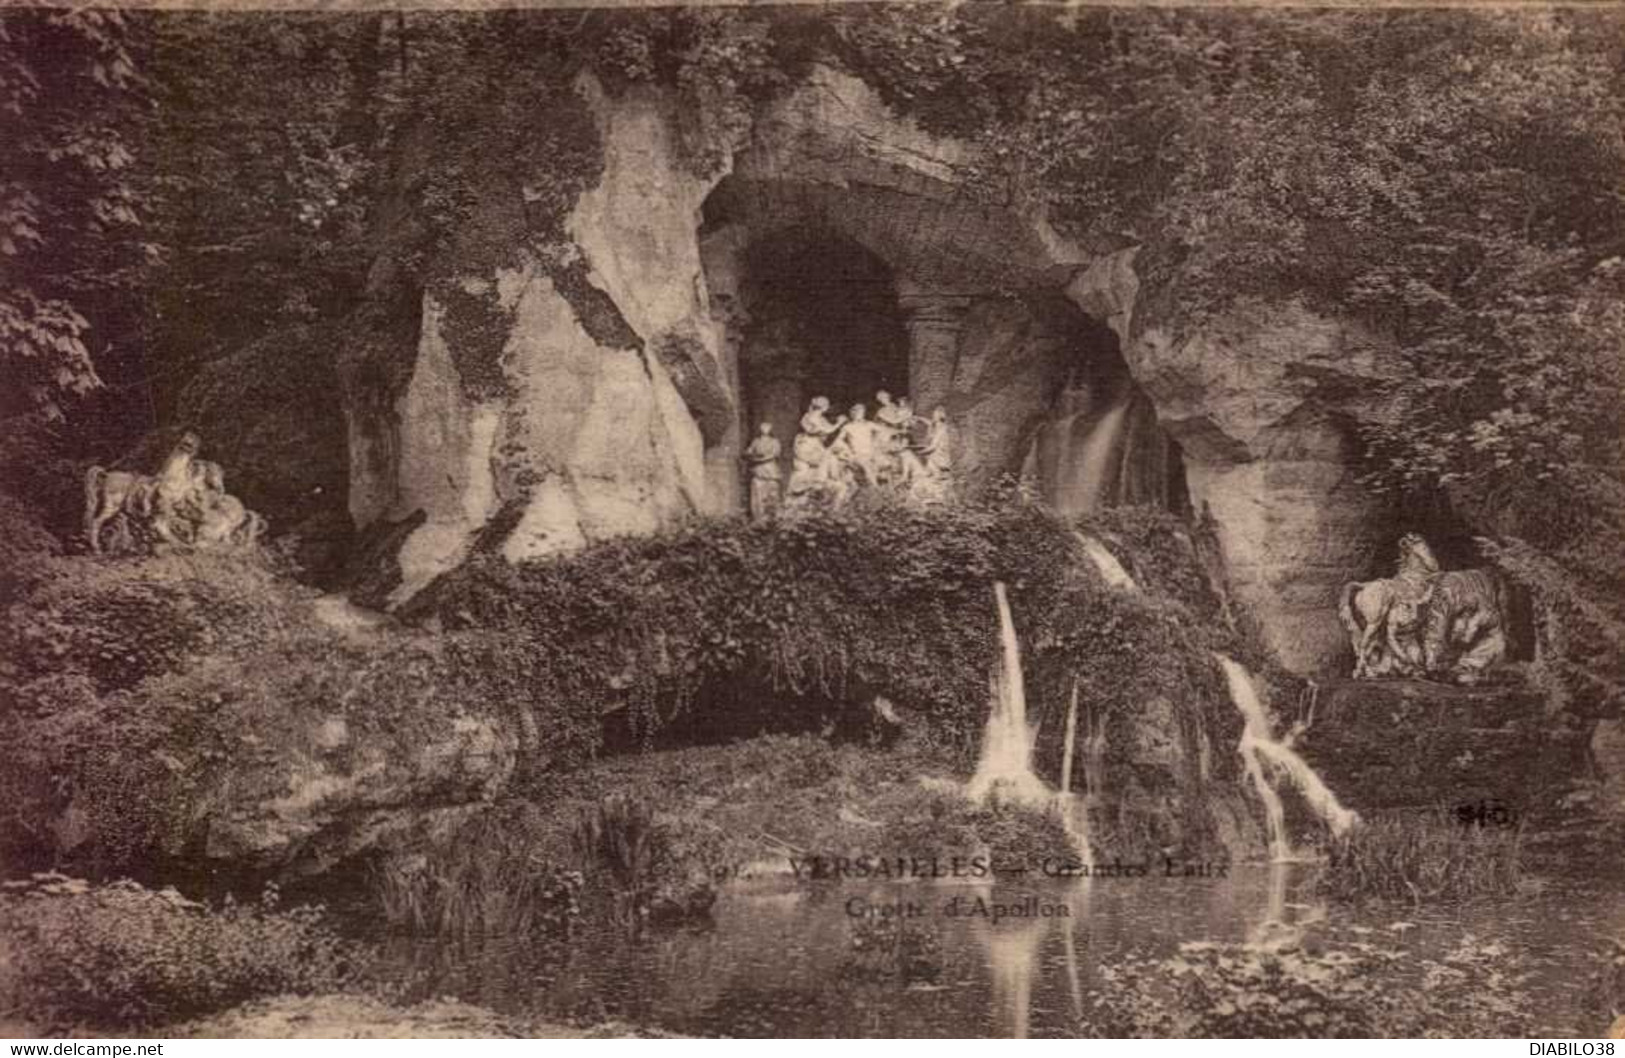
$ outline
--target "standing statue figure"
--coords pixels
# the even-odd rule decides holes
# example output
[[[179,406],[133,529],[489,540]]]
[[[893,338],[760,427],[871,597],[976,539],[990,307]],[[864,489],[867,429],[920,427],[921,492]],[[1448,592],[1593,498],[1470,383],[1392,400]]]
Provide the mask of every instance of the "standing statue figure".
[[[875,420],[880,429],[876,468],[878,484],[887,486],[901,483],[904,474],[903,454],[908,448],[908,430],[913,417],[905,397],[895,404],[890,394],[883,390],[876,394],[877,407]]]
[[[751,518],[758,521],[770,519],[776,512],[780,503],[781,471],[779,463],[782,447],[773,434],[772,423],[763,421],[760,425],[758,435],[747,448],[744,454],[750,473],[749,510]]]
[[[866,407],[860,403],[849,408],[849,420],[839,429],[830,449],[845,469],[849,483],[844,493],[848,495],[853,487],[875,485],[878,480],[878,463],[881,453],[883,429],[877,424],[868,420]]]
[[[829,453],[826,442],[846,421],[843,415],[831,421],[826,415],[830,403],[828,397],[816,396],[811,400],[808,411],[800,419],[800,431],[794,441],[792,470],[786,489],[784,505],[788,509],[801,509],[813,503],[832,498],[841,490],[833,458]]]

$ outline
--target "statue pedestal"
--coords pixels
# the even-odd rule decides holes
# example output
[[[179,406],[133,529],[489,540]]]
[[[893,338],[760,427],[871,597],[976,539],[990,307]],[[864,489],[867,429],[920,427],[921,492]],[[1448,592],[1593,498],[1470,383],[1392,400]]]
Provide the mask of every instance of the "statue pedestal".
[[[1296,747],[1348,806],[1362,812],[1386,809],[1456,808],[1495,801],[1521,813],[1536,806],[1543,794],[1582,772],[1586,745],[1578,733],[1563,729],[1558,718],[1546,716],[1543,695],[1520,684],[1465,688],[1415,680],[1336,680],[1321,684],[1312,726]]]

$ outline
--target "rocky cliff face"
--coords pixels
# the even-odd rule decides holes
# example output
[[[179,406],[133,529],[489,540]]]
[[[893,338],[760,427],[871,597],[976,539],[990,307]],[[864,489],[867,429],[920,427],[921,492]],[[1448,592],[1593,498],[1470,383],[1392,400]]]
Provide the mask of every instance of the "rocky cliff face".
[[[1383,378],[1382,345],[1367,333],[1294,304],[1251,304],[1180,336],[1144,314],[1123,352],[1136,381],[1154,402],[1160,422],[1183,450],[1192,504],[1214,518],[1233,595],[1254,616],[1269,644],[1289,667],[1308,673],[1340,666],[1347,649],[1346,636],[1337,619],[1337,593],[1343,582],[1392,573],[1393,510],[1359,484],[1352,424],[1371,385]]]
[[[868,401],[877,388],[905,389],[921,412],[942,404],[956,427],[958,467],[967,481],[983,481],[1043,462],[1051,502],[1068,514],[1086,510],[1079,489],[1117,501],[1176,503],[1212,513],[1233,596],[1290,668],[1325,673],[1346,663],[1346,644],[1335,614],[1338,586],[1385,570],[1391,512],[1357,485],[1351,423],[1365,389],[1383,373],[1380,340],[1296,304],[1246,304],[1195,329],[1178,329],[1147,304],[1131,250],[1093,256],[1054,234],[1038,212],[972,195],[975,146],[922,132],[855,77],[816,67],[800,88],[759,108],[715,171],[701,177],[683,148],[673,96],[648,87],[613,96],[589,80],[580,86],[602,141],[603,171],[568,213],[565,242],[543,249],[514,239],[498,268],[461,272],[424,294],[409,380],[383,416],[350,408],[350,512],[360,528],[424,512],[424,524],[407,533],[389,602],[401,603],[480,547],[495,547],[516,562],[562,553],[623,533],[651,533],[694,514],[726,514],[740,509],[740,446],[760,420],[774,422],[787,452],[795,418],[813,394]],[[856,329],[845,346],[840,303],[817,305],[830,277],[796,271],[797,247],[817,246],[821,268],[848,253],[895,329]],[[1108,404],[1102,379],[1137,410],[1111,458],[1112,488],[1076,481],[1095,457],[1084,450]],[[485,366],[471,387],[467,299],[481,305]],[[772,290],[811,289],[799,320]],[[873,349],[862,344],[890,332],[907,348]],[[495,200],[483,207],[491,218],[524,205]],[[1159,290],[1154,304],[1176,303],[1178,290]]]
[[[670,102],[646,91],[610,100],[591,82],[582,86],[598,125],[605,161],[597,185],[578,199],[565,225],[571,241],[546,258],[541,248],[516,242],[500,257],[508,263],[485,272],[465,272],[423,295],[422,316],[408,381],[388,415],[351,413],[351,514],[362,527],[424,511],[425,523],[408,534],[399,554],[401,577],[388,598],[398,604],[465,559],[482,533],[515,561],[575,550],[590,541],[627,533],[649,533],[706,508],[706,431],[727,432],[731,405],[713,327],[703,312],[696,231],[699,204],[711,183],[692,175],[678,158]],[[506,200],[485,206],[493,214],[518,207]],[[471,364],[476,324],[484,355]]]

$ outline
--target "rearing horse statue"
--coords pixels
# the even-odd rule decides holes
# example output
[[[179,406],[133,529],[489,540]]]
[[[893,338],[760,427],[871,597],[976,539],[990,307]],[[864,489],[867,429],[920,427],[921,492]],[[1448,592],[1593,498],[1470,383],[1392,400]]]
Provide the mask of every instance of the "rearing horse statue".
[[[1349,582],[1344,585],[1339,595],[1339,615],[1349,633],[1356,660],[1353,677],[1364,678],[1393,674],[1418,675],[1424,664],[1419,652],[1403,649],[1390,624],[1390,617],[1397,603],[1403,612],[1415,614],[1425,608],[1431,593],[1431,577],[1438,571],[1438,563],[1419,534],[1408,533],[1400,540],[1398,569],[1395,577],[1366,582]]]

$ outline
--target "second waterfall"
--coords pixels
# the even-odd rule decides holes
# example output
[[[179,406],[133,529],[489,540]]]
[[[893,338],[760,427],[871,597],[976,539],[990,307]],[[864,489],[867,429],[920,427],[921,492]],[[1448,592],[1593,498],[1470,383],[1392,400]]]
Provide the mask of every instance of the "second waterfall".
[[[1086,808],[1068,791],[1054,793],[1032,769],[1034,733],[1027,720],[1025,689],[1019,644],[1004,583],[995,582],[994,591],[999,621],[1001,645],[999,666],[990,674],[990,712],[977,767],[967,791],[970,797],[980,801],[992,796],[1046,810],[1053,806],[1058,811],[1075,845],[1074,850],[1085,864],[1093,863],[1088,840]]]

